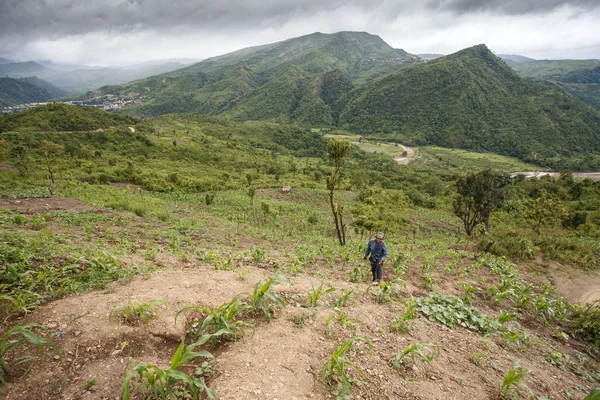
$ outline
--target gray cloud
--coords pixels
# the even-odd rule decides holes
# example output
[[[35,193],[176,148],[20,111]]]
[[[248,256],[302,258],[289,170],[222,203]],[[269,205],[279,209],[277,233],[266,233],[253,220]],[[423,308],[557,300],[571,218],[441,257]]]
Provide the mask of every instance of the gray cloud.
[[[431,10],[448,10],[457,13],[490,12],[511,15],[538,14],[552,11],[564,7],[570,7],[583,10],[595,9],[600,7],[598,0],[431,0],[427,2],[426,7]]]
[[[600,41],[592,33],[600,15],[599,0],[427,0],[423,3],[412,0],[289,0],[85,0],[0,0],[0,56],[20,60],[49,58],[61,62],[112,64],[137,62],[151,59],[177,57],[206,57],[220,54],[247,46],[268,43],[318,31],[327,33],[343,30],[358,30],[378,34],[391,45],[415,52],[437,52],[448,53],[473,44],[484,42],[501,52],[540,51],[552,58],[566,50],[579,49],[575,54],[585,54],[589,57],[599,57]]]

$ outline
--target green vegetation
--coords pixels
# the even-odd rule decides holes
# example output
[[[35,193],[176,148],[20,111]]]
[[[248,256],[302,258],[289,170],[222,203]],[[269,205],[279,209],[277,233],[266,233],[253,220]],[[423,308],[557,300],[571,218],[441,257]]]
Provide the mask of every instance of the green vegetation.
[[[336,118],[336,102],[356,84],[360,84],[413,64],[414,60],[403,50],[394,49],[377,36],[361,32],[340,32],[331,35],[317,33],[272,44],[250,48],[212,58],[179,70],[119,86],[108,86],[100,89],[100,94],[116,94],[137,93],[150,97],[146,103],[126,110],[139,115],[161,115],[169,113],[195,113],[209,115],[220,115],[239,120],[265,120],[281,123],[295,122],[305,126],[330,126]]]
[[[161,399],[165,400],[169,399],[188,398],[199,399],[204,392],[211,399],[217,400],[214,392],[209,388],[201,377],[193,377],[179,370],[181,367],[189,363],[194,359],[200,357],[205,357],[213,358],[212,354],[206,351],[194,351],[195,347],[201,346],[208,341],[211,337],[210,335],[204,335],[191,345],[186,346],[182,340],[173,357],[169,369],[163,369],[156,365],[139,362],[132,363],[126,367],[125,374],[122,386],[122,396],[124,400],[131,400],[130,389],[131,382],[136,378],[139,378],[140,392],[152,399]],[[132,370],[128,372],[130,365]]]
[[[499,386],[499,399],[520,399],[524,395],[530,394],[530,391],[526,385],[521,381],[531,372],[521,367],[517,361],[512,369],[508,372],[503,381]]]
[[[37,102],[45,102],[53,98],[65,96],[66,92],[54,86],[49,83],[35,77],[32,77],[16,79],[3,76],[0,80],[0,108],[26,103]]]
[[[357,381],[348,374],[351,369],[361,375],[365,376],[364,372],[354,364],[348,360],[347,352],[361,348],[360,343],[363,342],[371,349],[371,341],[367,338],[359,336],[354,337],[338,344],[330,356],[328,362],[319,370],[319,375],[323,383],[327,384],[335,394],[341,398],[351,394],[352,390],[352,383]]]
[[[23,354],[23,347],[28,344],[32,344],[39,350],[44,351],[49,348],[53,350],[59,358],[61,356],[60,351],[57,345],[51,340],[47,338],[37,336],[33,331],[34,328],[44,329],[42,325],[34,323],[30,323],[22,326],[16,326],[4,332],[0,338],[0,385],[6,383],[5,374],[8,370],[6,359],[7,353],[19,348],[19,356],[13,359],[14,365],[28,364],[24,375],[28,373],[36,358],[27,354]]]
[[[600,145],[596,133],[600,126],[600,115],[564,92],[520,77],[482,44],[392,74],[349,93],[341,101],[344,105],[339,114],[339,126],[357,133],[385,135],[407,145],[434,145],[446,147],[490,151],[519,158],[525,161],[554,168],[596,169],[598,162],[594,155]],[[563,156],[572,155],[568,160]]]
[[[522,76],[541,80],[557,87],[569,93],[596,110],[600,110],[600,62],[596,60],[545,60],[526,63],[509,64]]]
[[[277,347],[287,340],[310,340],[326,367],[322,377],[332,394],[341,397],[364,395],[384,372],[393,385],[403,384],[389,358],[403,349],[393,346],[406,331],[415,337],[442,331],[431,324],[440,323],[452,328],[442,333],[455,337],[463,327],[486,336],[462,335],[470,345],[491,343],[484,348],[474,348],[470,360],[489,372],[502,370],[498,363],[525,357],[536,370],[562,368],[587,392],[598,381],[595,362],[574,351],[591,352],[598,341],[598,304],[582,307],[572,305],[556,293],[554,271],[579,269],[577,276],[600,268],[600,184],[589,179],[579,180],[566,170],[556,178],[506,178],[502,201],[489,216],[489,229],[466,235],[453,207],[462,173],[484,171],[489,166],[469,152],[456,152],[455,165],[431,163],[400,165],[384,152],[366,152],[352,144],[337,174],[335,202],[344,208],[345,246],[339,246],[324,178],[336,173],[336,165],[327,155],[327,142],[322,133],[294,126],[262,122],[238,122],[193,115],[167,115],[149,119],[116,121],[103,131],[45,131],[42,123],[13,117],[14,130],[1,133],[0,227],[0,311],[7,331],[25,314],[57,298],[102,288],[98,295],[121,296],[109,306],[125,304],[131,292],[120,287],[133,277],[168,267],[168,275],[189,273],[205,287],[217,287],[217,291],[198,292],[198,301],[177,312],[175,329],[190,343],[211,336],[193,350],[244,351],[265,333],[288,329],[290,335],[278,335]],[[133,397],[151,396],[164,397],[167,387],[184,397],[202,393],[204,386],[192,380],[206,378],[212,365],[199,361],[173,368],[191,378],[167,371],[164,352],[157,351],[147,363],[128,367]],[[382,284],[366,288],[369,269],[362,259],[367,241],[378,230],[384,230],[389,253]],[[540,229],[528,215],[537,199],[552,199],[566,212],[544,221]],[[144,360],[147,336],[141,326],[131,326],[126,351],[135,360]],[[70,324],[56,342],[76,354],[76,314],[55,322]],[[377,333],[376,354],[363,357],[365,347],[349,337],[366,332]],[[228,373],[227,362],[213,364],[214,378],[220,380]],[[294,287],[273,286],[284,281],[281,275],[293,276]],[[435,365],[447,366],[460,361],[442,356]],[[508,160],[497,160],[504,174],[512,169]],[[88,378],[72,368],[69,376],[81,376],[79,391]],[[334,345],[327,338],[341,342],[333,356],[326,355]],[[33,320],[50,307],[43,307],[25,318]],[[86,113],[92,127],[104,121]],[[150,307],[144,307],[144,319],[154,314]],[[169,299],[181,292],[175,283]],[[354,385],[360,376],[369,386]],[[288,367],[298,372],[298,358]],[[62,111],[42,108],[40,112],[49,114]],[[74,117],[83,110],[66,108]],[[144,279],[135,279],[136,288],[144,286]],[[319,384],[315,390],[320,396],[325,388]],[[136,316],[135,305],[126,313]],[[104,322],[110,306],[101,314]],[[421,353],[433,357],[425,347]]]
[[[440,348],[429,342],[426,343],[417,343],[409,345],[401,352],[394,356],[394,367],[400,376],[406,379],[406,375],[402,373],[402,367],[407,368],[408,366],[404,364],[405,357],[409,357],[414,367],[417,363],[416,356],[418,356],[426,363],[430,365],[436,359],[440,357]]]
[[[149,320],[158,317],[157,305],[161,305],[166,306],[165,302],[160,300],[153,300],[143,303],[138,302],[137,299],[132,299],[127,302],[127,304],[113,308],[109,315],[109,321],[112,323],[120,323],[129,325],[133,325],[139,323],[147,324]]]

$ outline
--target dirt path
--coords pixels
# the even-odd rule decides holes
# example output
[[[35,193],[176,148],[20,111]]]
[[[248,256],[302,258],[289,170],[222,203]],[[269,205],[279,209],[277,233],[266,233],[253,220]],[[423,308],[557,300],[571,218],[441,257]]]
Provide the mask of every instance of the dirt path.
[[[398,156],[394,157],[394,160],[400,164],[405,165],[409,164],[410,159],[414,157],[414,149],[408,147],[403,145],[399,145],[406,151],[406,156]]]
[[[573,268],[566,269],[562,266],[556,263],[550,263],[548,272],[560,292],[571,302],[580,302],[584,304],[589,304],[600,299],[600,272],[596,271],[585,271]]]

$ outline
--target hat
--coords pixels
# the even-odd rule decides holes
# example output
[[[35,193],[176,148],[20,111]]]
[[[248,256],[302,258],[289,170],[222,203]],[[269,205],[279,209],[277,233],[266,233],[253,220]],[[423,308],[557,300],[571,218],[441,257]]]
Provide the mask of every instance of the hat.
[[[382,239],[384,238],[384,234],[383,232],[379,232],[376,234],[376,238]]]

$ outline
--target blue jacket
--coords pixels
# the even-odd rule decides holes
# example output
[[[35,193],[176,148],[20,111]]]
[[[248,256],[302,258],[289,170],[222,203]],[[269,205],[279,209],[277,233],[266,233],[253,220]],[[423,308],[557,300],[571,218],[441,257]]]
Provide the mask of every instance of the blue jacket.
[[[371,253],[370,261],[373,262],[384,261],[387,257],[387,249],[386,245],[382,240],[378,245],[374,238],[369,241],[364,257],[368,257]]]

